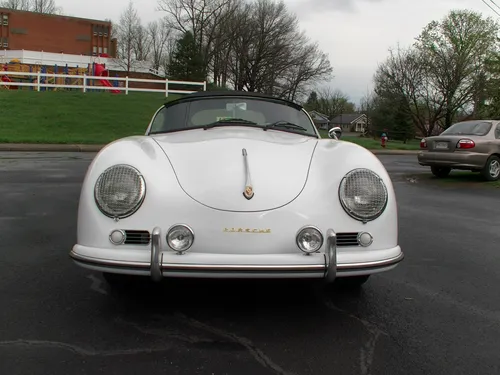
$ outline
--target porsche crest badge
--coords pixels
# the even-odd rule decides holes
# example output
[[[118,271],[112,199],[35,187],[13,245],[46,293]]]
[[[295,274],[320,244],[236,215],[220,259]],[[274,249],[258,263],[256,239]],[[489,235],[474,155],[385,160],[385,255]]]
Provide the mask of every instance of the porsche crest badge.
[[[245,198],[249,200],[250,199],[254,196],[253,188],[252,187],[247,185],[244,190],[243,194],[245,197]]]

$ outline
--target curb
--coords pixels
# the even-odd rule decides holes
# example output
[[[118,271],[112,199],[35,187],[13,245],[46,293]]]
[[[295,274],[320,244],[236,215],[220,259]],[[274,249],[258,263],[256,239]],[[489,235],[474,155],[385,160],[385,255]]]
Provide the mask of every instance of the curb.
[[[34,152],[98,152],[106,145],[69,144],[26,144],[4,143],[0,145],[0,151]],[[386,150],[372,149],[371,152],[376,155],[416,155],[419,150]]]
[[[101,150],[105,145],[95,145],[73,144],[16,144],[0,144],[0,151],[7,151],[30,152],[93,152],[97,152]]]
[[[378,155],[418,155],[416,154],[420,151],[418,150],[382,150],[375,149],[371,150],[368,151],[371,151],[373,154]]]

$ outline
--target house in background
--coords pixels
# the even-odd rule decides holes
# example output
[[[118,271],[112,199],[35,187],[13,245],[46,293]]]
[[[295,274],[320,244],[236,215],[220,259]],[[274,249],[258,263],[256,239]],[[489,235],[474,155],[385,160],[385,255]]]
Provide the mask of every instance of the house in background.
[[[312,118],[315,125],[318,129],[329,130],[330,126],[330,121],[327,116],[314,110],[313,110],[309,112],[308,112],[311,117]]]
[[[330,121],[330,125],[335,126],[341,127],[344,132],[362,132],[366,128],[367,122],[367,118],[365,114],[342,114],[337,116]]]

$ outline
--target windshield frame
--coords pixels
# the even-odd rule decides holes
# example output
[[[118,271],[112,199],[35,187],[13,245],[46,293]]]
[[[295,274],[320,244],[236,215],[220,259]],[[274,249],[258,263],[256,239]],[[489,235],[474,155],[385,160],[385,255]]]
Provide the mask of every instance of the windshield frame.
[[[493,127],[493,121],[489,120],[474,120],[472,121],[463,121],[453,124],[448,128],[442,132],[439,136],[479,136],[483,137],[488,135],[491,131]],[[489,126],[487,131],[480,134],[476,134],[468,132],[464,133],[458,132],[448,133],[452,128],[463,124],[469,124],[473,127],[476,126],[480,124],[488,124]]]
[[[319,139],[321,136],[313,120],[307,111],[301,105],[282,99],[266,96],[244,95],[208,95],[200,97],[185,97],[168,102],[161,106],[153,115],[144,135],[158,135],[176,133],[191,130],[205,129],[206,124],[161,131],[152,131],[153,124],[160,112],[176,105],[183,105],[192,102],[198,102],[203,100],[226,99],[236,99],[256,101],[261,101],[283,106],[288,107],[293,110],[301,112],[309,122],[311,129],[306,132],[296,129],[290,129],[282,127],[275,127],[270,129],[266,129],[266,125],[262,124],[228,123],[221,122],[220,126],[217,125],[209,129],[226,126],[235,126],[257,128],[266,131],[272,130],[300,135]]]

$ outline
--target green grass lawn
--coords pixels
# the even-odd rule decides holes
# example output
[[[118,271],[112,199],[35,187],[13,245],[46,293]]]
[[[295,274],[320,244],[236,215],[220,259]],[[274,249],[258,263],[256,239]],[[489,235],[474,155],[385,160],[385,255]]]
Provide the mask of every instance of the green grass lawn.
[[[147,93],[133,92],[128,95],[105,92],[62,92],[58,91],[40,92],[24,90],[14,91],[0,90],[0,143],[65,143],[88,144],[106,144],[116,139],[131,135],[143,134],[156,110],[166,101],[179,96],[171,94],[167,100],[161,93]],[[368,149],[381,149],[380,140],[366,138],[345,136],[341,139],[356,143]],[[405,144],[399,141],[389,141],[386,148],[396,150],[414,150],[419,148],[419,143],[416,139]],[[322,137],[328,138],[326,131],[321,131]]]
[[[149,93],[133,92],[128,95],[103,92],[40,92],[23,90],[15,91],[0,90],[0,143],[67,143],[90,144],[104,144],[125,136],[143,134],[156,110],[167,100],[161,93]],[[171,94],[168,99],[178,97]]]
[[[355,136],[342,136],[341,140],[352,142],[371,150],[380,150],[384,149],[381,145],[380,139],[367,138]],[[392,150],[420,150],[420,140],[409,140],[406,144],[401,141],[393,140],[389,140],[386,145],[385,149]],[[320,133],[323,138],[328,138],[328,133],[324,130],[320,130]]]

